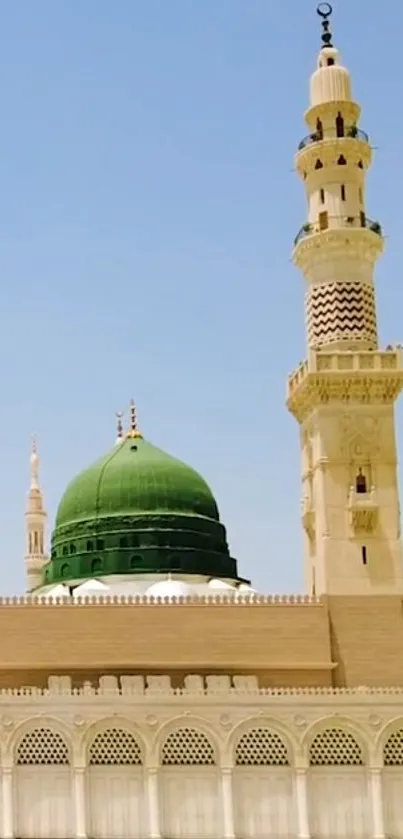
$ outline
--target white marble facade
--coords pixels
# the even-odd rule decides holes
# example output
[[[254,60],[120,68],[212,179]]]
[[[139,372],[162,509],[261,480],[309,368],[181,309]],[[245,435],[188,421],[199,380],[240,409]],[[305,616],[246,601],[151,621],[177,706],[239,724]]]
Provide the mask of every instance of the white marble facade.
[[[69,837],[171,839],[265,839],[271,837],[379,839],[403,836],[403,690],[260,689],[252,677],[187,676],[182,687],[172,690],[169,677],[107,677],[102,678],[97,689],[88,684],[72,691],[69,677],[50,677],[48,690],[0,691],[1,737],[1,779],[0,836],[63,839]]]

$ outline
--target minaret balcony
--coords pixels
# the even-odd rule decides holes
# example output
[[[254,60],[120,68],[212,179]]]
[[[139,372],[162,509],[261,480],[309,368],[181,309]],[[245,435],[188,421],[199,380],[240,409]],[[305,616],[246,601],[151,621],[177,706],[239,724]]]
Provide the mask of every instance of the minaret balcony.
[[[354,402],[360,404],[392,404],[403,388],[403,350],[399,347],[378,351],[328,351],[311,349],[307,359],[288,377],[287,398],[287,407],[300,423],[316,408],[334,402],[340,404],[350,404]]]
[[[367,492],[358,492],[353,485],[350,489],[348,501],[348,508],[350,521],[350,525],[355,534],[364,533],[370,533],[375,530],[378,522],[378,514],[379,510],[376,490],[374,486]]]
[[[369,137],[367,133],[354,125],[344,127],[344,133],[342,134],[337,132],[336,128],[313,132],[302,139],[297,147],[299,152],[312,145],[318,143],[336,139],[339,140],[344,138],[353,139],[369,144]]]
[[[300,229],[294,240],[294,247],[297,247],[300,242],[308,237],[332,231],[341,231],[344,233],[351,230],[367,230],[381,238],[383,238],[382,228],[379,222],[370,219],[364,214],[357,216],[328,216],[326,220],[327,226],[320,222],[305,223]]]

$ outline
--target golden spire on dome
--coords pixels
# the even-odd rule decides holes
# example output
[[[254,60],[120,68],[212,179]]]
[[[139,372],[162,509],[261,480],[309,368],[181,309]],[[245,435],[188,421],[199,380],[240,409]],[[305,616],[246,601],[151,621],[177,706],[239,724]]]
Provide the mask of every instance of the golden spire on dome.
[[[130,429],[126,437],[133,438],[142,438],[142,434],[138,429],[137,424],[136,407],[133,398],[130,402]]]

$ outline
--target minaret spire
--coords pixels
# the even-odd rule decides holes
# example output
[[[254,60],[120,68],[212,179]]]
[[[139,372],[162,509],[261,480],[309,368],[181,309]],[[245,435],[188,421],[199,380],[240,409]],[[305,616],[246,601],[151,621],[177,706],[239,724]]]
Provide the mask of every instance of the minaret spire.
[[[46,543],[46,532],[47,514],[44,508],[43,497],[39,482],[39,468],[40,464],[37,446],[36,438],[33,438],[30,459],[30,485],[27,502],[25,518],[26,522],[26,551],[25,562],[27,582],[27,590],[31,591],[40,585],[42,581],[42,569],[47,559],[45,547]]]
[[[332,35],[330,31],[330,20],[329,20],[333,10],[331,5],[328,3],[320,3],[317,7],[317,14],[321,17],[322,21],[322,28],[323,30],[321,38],[322,38],[322,49],[326,47],[333,47],[332,40]]]
[[[310,83],[310,103],[305,115],[309,133],[299,144],[294,165],[303,182],[307,200],[307,217],[294,241],[293,261],[302,271],[306,284],[305,303],[308,358],[288,380],[288,408],[300,423],[303,468],[302,519],[305,532],[307,581],[310,592],[336,594],[403,593],[403,567],[396,462],[394,403],[403,386],[403,360],[401,348],[379,350],[374,280],[374,267],[385,246],[381,225],[368,217],[365,198],[366,175],[372,161],[372,147],[367,133],[359,127],[360,106],[353,98],[349,71],[341,64],[339,51],[333,46],[329,20],[332,10],[330,4],[321,3],[317,10],[322,20],[322,44]]]

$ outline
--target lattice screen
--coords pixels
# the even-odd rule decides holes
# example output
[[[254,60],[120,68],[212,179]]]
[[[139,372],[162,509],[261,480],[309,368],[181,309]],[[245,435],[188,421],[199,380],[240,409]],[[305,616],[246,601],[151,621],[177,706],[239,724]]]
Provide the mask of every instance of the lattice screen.
[[[142,764],[142,752],[141,747],[132,733],[122,728],[111,728],[98,733],[91,744],[89,750],[89,765],[130,765],[138,766]]]
[[[184,727],[176,729],[167,738],[162,748],[161,762],[163,766],[186,765],[213,766],[216,762],[214,748],[204,733],[191,728]]]
[[[351,733],[337,728],[331,728],[317,734],[311,743],[309,756],[310,766],[362,766],[364,762],[361,747]]]
[[[16,752],[16,761],[17,765],[50,765],[67,766],[70,762],[69,748],[61,734],[48,728],[43,727],[34,729],[26,733],[19,742]]]
[[[253,728],[243,734],[237,744],[235,752],[235,762],[237,766],[289,766],[290,764],[287,746],[278,734],[266,728]]]
[[[383,753],[384,766],[403,766],[403,728],[390,735],[384,746]]]

